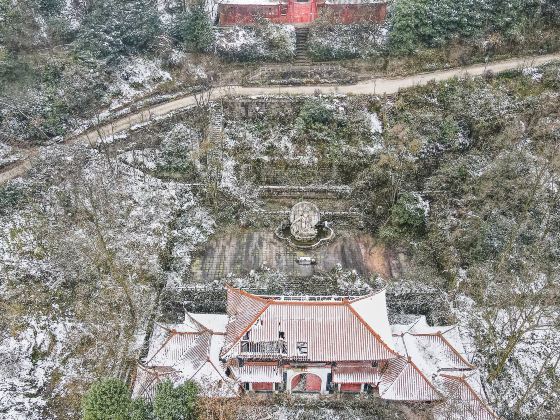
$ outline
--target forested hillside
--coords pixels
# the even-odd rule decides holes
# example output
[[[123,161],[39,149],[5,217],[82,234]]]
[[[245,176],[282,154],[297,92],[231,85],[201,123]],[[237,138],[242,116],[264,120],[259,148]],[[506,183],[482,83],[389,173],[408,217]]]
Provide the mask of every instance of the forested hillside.
[[[388,254],[399,256],[401,265],[385,278],[396,295],[427,291],[441,299],[435,304],[421,295],[415,306],[433,309],[444,322],[458,324],[464,333],[468,354],[481,370],[486,398],[499,415],[508,419],[550,419],[560,417],[560,307],[558,302],[560,278],[560,66],[559,62],[476,78],[455,79],[402,90],[396,95],[320,95],[298,98],[274,114],[258,108],[251,117],[222,116],[224,129],[219,165],[212,168],[211,122],[217,111],[204,95],[197,96],[195,105],[117,133],[105,133],[104,141],[89,146],[67,142],[74,135],[141,108],[222,84],[242,84],[264,64],[289,62],[295,56],[295,28],[259,22],[253,27],[215,27],[215,4],[174,0],[0,0],[0,173],[29,158],[30,172],[0,185],[0,417],[10,419],[75,419],[100,409],[96,398],[115,391],[126,404],[122,419],[174,418],[160,406],[131,401],[121,381],[93,387],[85,404],[83,398],[91,384],[107,376],[126,381],[145,348],[153,322],[193,303],[180,294],[194,282],[192,272],[205,246],[219,235],[234,236],[258,227],[274,228],[273,221],[260,216],[267,207],[255,192],[262,183],[345,185],[352,192],[346,200],[365,217],[358,233],[374,237]],[[392,0],[385,24],[345,25],[324,18],[311,26],[308,56],[331,66],[354,66],[362,79],[528,54],[560,51],[560,1],[550,0]],[[342,418],[390,414],[403,419],[412,408],[397,409],[383,404],[361,412],[360,404],[329,403],[326,410],[320,403],[310,413],[296,404],[267,414],[290,413],[301,419],[318,412]],[[236,403],[217,408],[206,400],[201,418],[252,418]],[[238,281],[290,284],[282,273],[263,267]],[[346,287],[370,284],[351,270],[334,270],[328,279]],[[162,394],[163,405],[193,397],[189,387]],[[215,293],[230,278],[207,282]],[[279,98],[252,98],[266,103]]]
[[[157,85],[164,91],[172,85],[196,85],[206,83],[205,59],[189,55],[194,52],[218,53],[227,60],[284,60],[290,56],[290,38],[266,28],[255,34],[245,34],[239,38],[234,33],[224,34],[211,26],[216,7],[196,3],[190,4],[175,0],[143,1],[77,1],[1,0],[0,5],[0,142],[15,145],[43,144],[78,128],[110,107],[115,108],[135,95],[152,90]],[[311,54],[321,58],[367,56],[374,60],[387,54],[392,56],[413,55],[431,48],[444,50],[456,42],[475,45],[478,53],[469,50],[464,53],[484,56],[505,50],[512,54],[554,50],[560,47],[556,29],[560,19],[560,6],[555,0],[484,0],[436,1],[426,0],[400,0],[391,5],[389,20],[382,28],[363,27],[347,27],[325,23],[319,24],[310,46]],[[427,54],[424,59],[433,61],[435,56]]]

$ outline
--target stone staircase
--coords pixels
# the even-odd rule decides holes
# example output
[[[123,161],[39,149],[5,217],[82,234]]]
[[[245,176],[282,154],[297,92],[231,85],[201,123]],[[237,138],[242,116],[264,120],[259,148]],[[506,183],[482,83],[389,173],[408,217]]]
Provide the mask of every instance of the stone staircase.
[[[296,53],[294,61],[295,65],[307,65],[312,63],[307,53],[307,43],[309,35],[309,27],[297,27],[296,30]]]

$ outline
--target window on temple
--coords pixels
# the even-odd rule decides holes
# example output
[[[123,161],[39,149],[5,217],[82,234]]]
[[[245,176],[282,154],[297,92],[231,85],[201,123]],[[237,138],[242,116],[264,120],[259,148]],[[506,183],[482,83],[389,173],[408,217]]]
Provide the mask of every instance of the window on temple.
[[[285,339],[285,332],[281,331],[279,331],[279,339]]]
[[[298,355],[307,355],[308,353],[308,343],[306,342],[297,342],[296,345],[296,349],[298,353]]]

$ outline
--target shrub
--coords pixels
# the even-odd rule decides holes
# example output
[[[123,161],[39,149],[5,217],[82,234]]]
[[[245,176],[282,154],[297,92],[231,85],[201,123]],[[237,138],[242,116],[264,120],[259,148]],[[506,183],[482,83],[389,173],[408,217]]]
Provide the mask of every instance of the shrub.
[[[152,1],[124,0],[112,0],[93,3],[85,18],[77,39],[77,46],[79,51],[97,57],[115,59],[124,54],[132,54],[145,51],[149,49],[157,36],[161,33],[156,3]]]
[[[333,107],[328,105],[324,100],[314,98],[306,101],[303,105],[299,113],[298,118],[302,120],[307,128],[318,124],[325,125],[333,121],[334,117],[334,112]]]
[[[547,9],[548,5],[535,0],[514,0],[506,2],[499,0],[476,1],[472,0],[445,0],[441,1],[427,0],[400,0],[395,2],[390,19],[391,28],[390,33],[390,48],[395,53],[410,53],[421,47],[439,47],[454,38],[470,39],[494,32],[503,35],[507,39],[515,41],[521,39],[524,32],[533,31],[536,25],[545,25],[551,12]]]
[[[422,233],[425,227],[427,212],[427,203],[423,201],[419,194],[411,193],[404,193],[399,198],[392,208],[391,207],[389,222],[387,226],[383,228],[379,235],[385,239],[391,241],[397,241],[398,239],[417,235]]]
[[[216,33],[216,51],[218,55],[227,60],[232,61],[272,61],[279,62],[291,60],[295,55],[295,46],[296,40],[294,27],[289,25],[275,25],[265,20],[258,21],[256,25],[249,27],[236,26],[224,28],[219,28]]]
[[[179,27],[177,31],[180,38],[191,51],[204,52],[210,50],[214,43],[214,38],[213,27],[203,1],[198,1],[184,14],[182,16],[179,21]]]
[[[318,61],[325,60],[337,60],[353,58],[368,58],[378,56],[383,52],[385,39],[381,26],[377,24],[369,23],[346,25],[326,23],[317,20],[311,29],[308,44],[308,50],[313,59]]]
[[[62,12],[63,7],[64,3],[62,0],[38,0],[37,5],[41,13],[46,16],[53,16],[58,14]]]
[[[151,403],[142,399],[136,399],[132,401],[130,411],[129,420],[148,420],[155,419],[153,416]]]
[[[153,403],[154,416],[159,420],[193,420],[197,418],[197,410],[198,388],[193,382],[187,382],[182,385],[176,387],[169,381],[164,381],[157,386],[156,392]]]
[[[82,404],[83,416],[83,420],[105,420],[109,419],[116,420],[123,420],[128,419],[131,407],[131,399],[126,385],[121,381],[115,378],[107,378],[93,383],[85,395]]]

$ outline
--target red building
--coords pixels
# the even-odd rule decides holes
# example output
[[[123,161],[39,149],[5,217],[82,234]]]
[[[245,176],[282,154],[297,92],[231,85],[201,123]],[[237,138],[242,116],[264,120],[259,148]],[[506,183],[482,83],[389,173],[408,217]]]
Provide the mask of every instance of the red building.
[[[155,327],[147,359],[139,365],[133,393],[135,397],[153,398],[156,385],[166,378],[178,384],[188,380],[197,381],[206,395],[232,396],[240,392],[274,392],[327,394],[338,393],[370,393],[387,400],[432,403],[435,419],[492,420],[497,418],[482,398],[482,386],[480,375],[465,353],[458,328],[454,326],[429,326],[423,316],[406,325],[389,325],[384,289],[361,297],[259,296],[228,286],[227,293],[227,315],[213,314],[187,314],[182,324]]]
[[[345,24],[368,21],[373,22],[384,22],[387,12],[387,1],[369,0],[222,0],[218,5],[219,25],[244,25],[254,23],[256,18],[261,17],[274,23],[289,24],[309,24],[319,17],[326,15],[334,17],[337,22]]]

